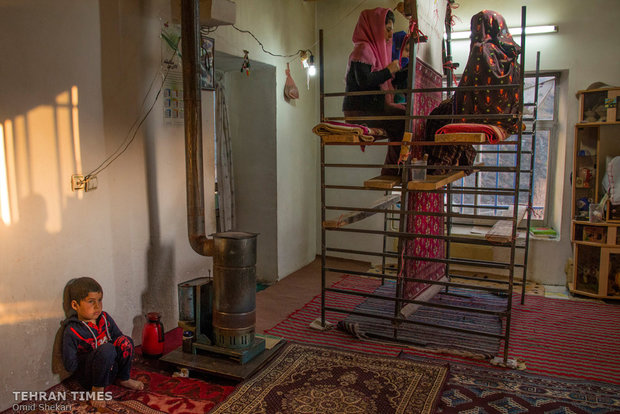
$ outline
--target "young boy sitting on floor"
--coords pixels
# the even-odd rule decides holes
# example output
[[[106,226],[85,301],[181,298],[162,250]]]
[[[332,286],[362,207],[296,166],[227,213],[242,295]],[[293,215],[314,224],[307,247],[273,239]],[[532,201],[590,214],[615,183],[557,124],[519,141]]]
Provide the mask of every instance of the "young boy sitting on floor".
[[[115,379],[118,385],[135,390],[141,390],[145,387],[142,382],[130,379],[130,371],[133,354],[133,342],[130,337],[123,335],[110,315],[102,310],[102,289],[99,283],[90,277],[82,277],[70,282],[67,291],[72,309],[76,311],[77,315],[72,316],[65,321],[65,327],[63,337],[63,362],[66,369],[87,389],[91,389],[95,396],[102,396],[105,387],[111,384]],[[91,405],[98,408],[105,406],[105,400],[96,397],[91,400]]]

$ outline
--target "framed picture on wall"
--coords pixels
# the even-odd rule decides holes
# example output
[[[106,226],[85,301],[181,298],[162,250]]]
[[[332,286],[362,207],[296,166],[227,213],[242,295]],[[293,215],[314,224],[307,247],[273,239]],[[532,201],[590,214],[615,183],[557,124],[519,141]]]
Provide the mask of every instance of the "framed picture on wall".
[[[200,83],[202,90],[215,90],[215,79],[214,56],[214,39],[205,36],[201,36],[200,55],[200,66],[201,70]]]

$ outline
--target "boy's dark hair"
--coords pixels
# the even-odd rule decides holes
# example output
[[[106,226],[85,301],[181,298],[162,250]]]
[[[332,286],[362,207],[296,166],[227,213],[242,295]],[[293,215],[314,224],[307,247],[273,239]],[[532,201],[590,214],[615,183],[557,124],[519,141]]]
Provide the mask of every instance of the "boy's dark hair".
[[[90,292],[102,293],[102,287],[97,281],[92,278],[88,277],[83,277],[72,280],[68,287],[68,298],[70,303],[74,300],[79,303],[82,299],[86,298]]]
[[[395,23],[395,16],[392,10],[388,10],[388,11],[386,15],[385,22],[386,26],[389,21],[390,21],[393,23]]]

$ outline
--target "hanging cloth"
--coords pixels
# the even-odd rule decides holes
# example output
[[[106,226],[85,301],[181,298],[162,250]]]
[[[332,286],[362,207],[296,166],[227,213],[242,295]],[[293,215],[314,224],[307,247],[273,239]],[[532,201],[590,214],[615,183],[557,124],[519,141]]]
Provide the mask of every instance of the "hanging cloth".
[[[284,89],[284,95],[286,102],[290,102],[290,100],[299,99],[299,91],[293,79],[290,74],[290,67],[288,62],[287,67],[285,71],[286,73],[286,79]]]
[[[226,105],[225,91],[221,77],[219,73],[216,83],[216,138],[217,176],[216,176],[218,192],[219,222],[221,232],[228,231],[234,229],[236,224],[235,212],[233,168],[232,149],[227,104]]]

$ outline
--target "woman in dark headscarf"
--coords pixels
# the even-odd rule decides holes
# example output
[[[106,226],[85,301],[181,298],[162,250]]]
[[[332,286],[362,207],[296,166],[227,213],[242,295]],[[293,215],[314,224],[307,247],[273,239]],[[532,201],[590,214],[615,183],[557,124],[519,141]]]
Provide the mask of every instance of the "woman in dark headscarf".
[[[516,61],[522,49],[514,41],[508,30],[505,20],[499,13],[489,10],[484,10],[471,17],[471,37],[470,54],[460,82],[458,87],[467,86],[502,85],[517,84],[521,83],[520,67]],[[519,90],[515,88],[468,91],[455,91],[455,114],[518,114],[519,96]],[[509,133],[516,133],[518,129],[518,120],[476,120],[471,122],[486,123],[492,123],[504,128]]]
[[[362,11],[359,18],[353,34],[354,48],[349,57],[346,78],[346,92],[380,90],[393,90],[395,83],[399,89],[405,86],[407,78],[406,71],[401,71],[398,60],[392,60],[392,32],[395,19],[392,11],[385,8],[376,8]],[[394,94],[384,95],[345,96],[343,104],[344,117],[364,116],[405,115],[405,107],[401,104],[394,104]],[[386,130],[390,141],[400,141],[403,137],[405,125],[405,120],[378,120],[374,121],[352,121],[358,123],[363,123],[370,127],[382,128]],[[385,164],[397,164],[400,151],[400,146],[389,146],[387,154]],[[382,175],[398,175],[398,169],[382,169]]]

